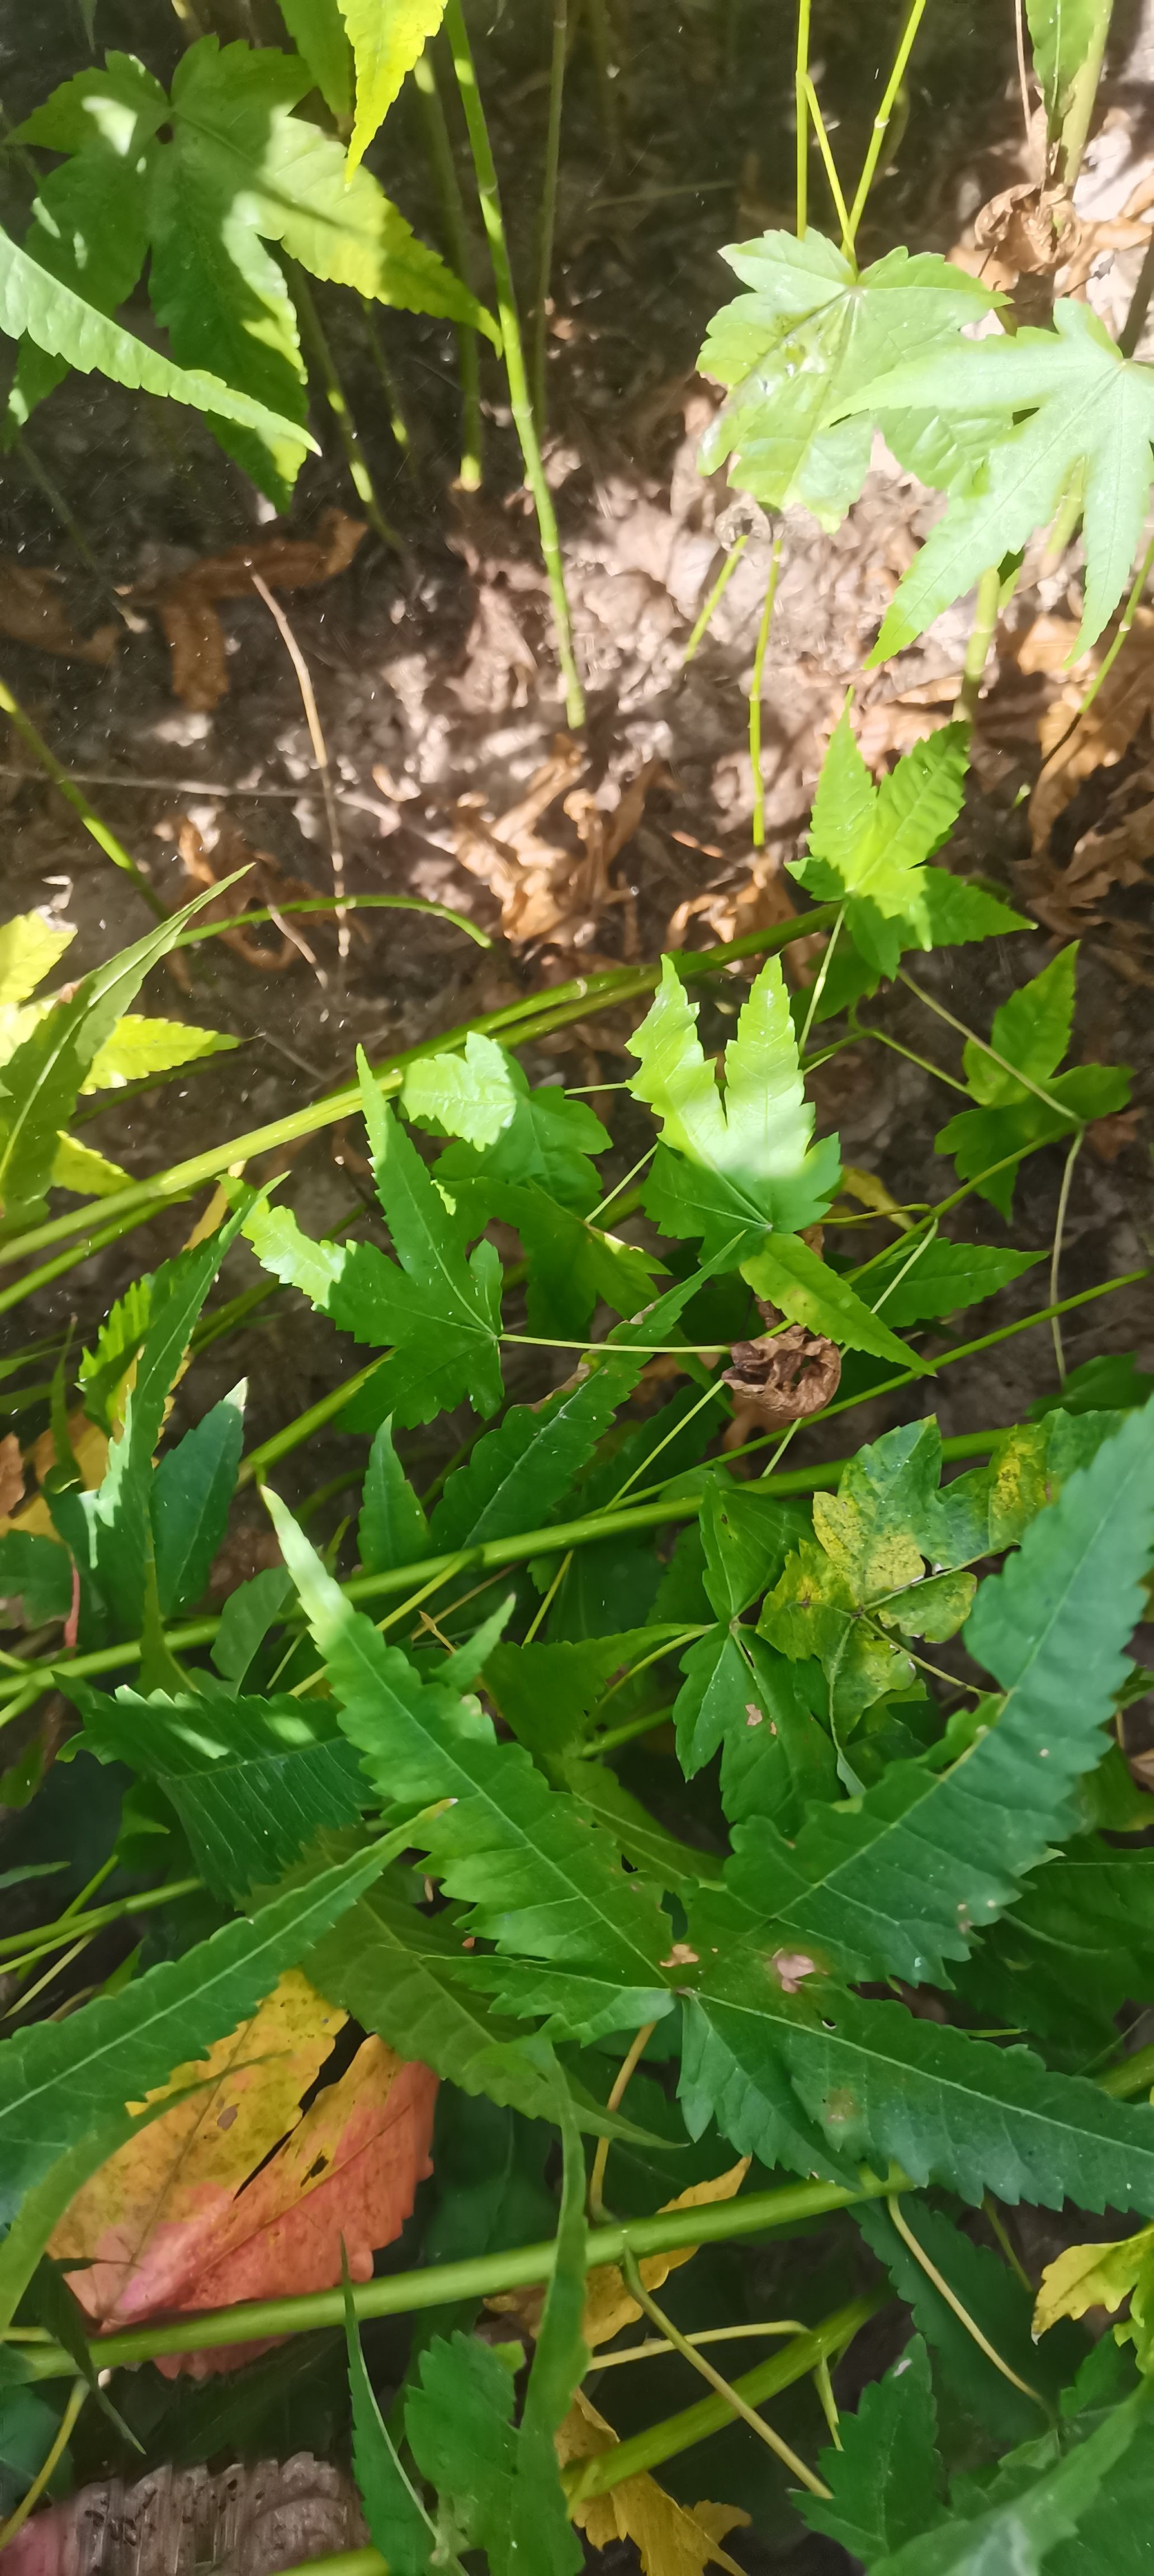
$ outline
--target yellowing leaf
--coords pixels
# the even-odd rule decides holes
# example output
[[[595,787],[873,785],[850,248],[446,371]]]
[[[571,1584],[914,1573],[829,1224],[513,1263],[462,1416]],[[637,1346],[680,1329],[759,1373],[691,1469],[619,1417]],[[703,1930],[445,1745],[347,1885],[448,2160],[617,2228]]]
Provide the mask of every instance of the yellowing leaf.
[[[586,2276],[586,2302],[582,2322],[582,2337],[594,2350],[641,2316],[642,2310],[627,2288],[620,2268],[612,2265],[593,2269]],[[694,2186],[663,2207],[673,2210],[704,2206],[732,2199],[737,2194],[748,2170],[749,2158],[744,2158],[719,2176]],[[644,2258],[638,2267],[646,2290],[659,2290],[671,2272],[692,2260],[699,2248],[690,2246]]]
[[[122,1167],[70,1135],[61,1132],[50,1175],[52,1184],[85,1196],[110,1196],[130,1183],[131,1175]]]
[[[198,2088],[127,2143],[77,2195],[51,2238],[50,2251],[66,2267],[85,2313],[101,2327],[334,2284],[341,2278],[343,2247],[354,2279],[371,2275],[374,2252],[397,2236],[410,2210],[416,2185],[426,2172],[436,2079],[425,2066],[403,2062],[377,2038],[366,2040],[341,2079],[320,2091],[303,2118],[300,2111],[346,2019],[296,1971],[287,1973],[255,2014],[195,2065],[179,2068],[151,2102],[193,2084]],[[253,2349],[237,2346],[165,2365],[170,2371],[236,2367]]]
[[[71,942],[76,933],[72,928],[55,920],[39,909],[8,920],[0,928],[0,1011],[24,1002]]]
[[[82,1096],[127,1084],[146,1075],[168,1070],[235,1047],[239,1041],[226,1033],[136,1014],[125,1014],[97,1054],[81,1087]]]
[[[446,0],[338,0],[354,58],[356,82],[355,120],[348,158],[348,171],[351,178],[427,41],[440,27]]]
[[[1048,2330],[1062,2318],[1080,2319],[1091,2307],[1101,2306],[1113,2312],[1134,2289],[1154,2246],[1154,2224],[1126,2239],[1110,2243],[1091,2243],[1068,2247],[1044,2271],[1032,2321],[1035,2338]]]
[[[594,2548],[604,2549],[617,2540],[632,2540],[639,2552],[643,2576],[703,2576],[706,2567],[716,2564],[733,2576],[741,2576],[736,2564],[720,2544],[731,2529],[749,2526],[749,2516],[738,2508],[703,2502],[690,2509],[677,2504],[647,2472],[624,2480],[604,2493],[577,2504],[572,2510],[572,2519]],[[616,2446],[619,2437],[579,2390],[555,2438],[561,2465],[596,2456]]]
[[[88,1419],[80,1408],[68,1417],[68,1430],[72,1451],[85,1490],[95,1491],[102,1482],[108,1461],[109,1441],[104,1430]],[[27,1535],[44,1536],[62,1545],[43,1494],[38,1494],[12,1516],[0,1516],[0,1536],[13,1529]],[[58,1463],[53,1433],[50,1428],[44,1432],[32,1451],[32,1466],[41,1485],[51,1468]]]

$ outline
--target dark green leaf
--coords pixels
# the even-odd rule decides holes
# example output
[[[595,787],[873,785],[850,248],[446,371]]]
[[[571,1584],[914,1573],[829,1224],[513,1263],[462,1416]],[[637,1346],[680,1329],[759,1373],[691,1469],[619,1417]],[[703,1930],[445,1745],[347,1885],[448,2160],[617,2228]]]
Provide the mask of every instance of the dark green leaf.
[[[830,2502],[807,2495],[800,2501],[807,2526],[833,2539],[871,2569],[878,2559],[930,2529],[941,2519],[940,2474],[936,2453],[936,2414],[925,2343],[916,2335],[881,2380],[866,2387],[856,2413],[840,2415],[839,2448],[824,2452],[818,2471],[832,2491]]]
[[[243,1381],[161,1460],[155,1474],[152,1497],[157,1586],[161,1612],[166,1618],[193,1607],[204,1592],[216,1553],[223,1540],[240,1460],[247,1381]]]
[[[365,1570],[376,1574],[413,1563],[429,1552],[429,1529],[424,1509],[406,1477],[393,1445],[391,1419],[385,1419],[376,1431],[365,1476],[358,1535],[361,1564]]]

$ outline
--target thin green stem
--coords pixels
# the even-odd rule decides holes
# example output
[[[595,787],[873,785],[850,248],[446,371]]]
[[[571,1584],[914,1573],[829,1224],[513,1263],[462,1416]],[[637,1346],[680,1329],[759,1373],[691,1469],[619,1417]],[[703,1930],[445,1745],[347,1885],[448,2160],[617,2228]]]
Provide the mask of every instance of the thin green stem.
[[[360,1106],[359,1088],[349,1085],[242,1136],[225,1142],[107,1198],[87,1203],[0,1245],[0,1268],[69,1237],[106,1229],[111,1220],[129,1216],[141,1223],[162,1204],[186,1198],[230,1169],[358,1113]],[[654,988],[661,974],[657,964],[598,971],[553,989],[546,1004],[533,995],[490,1013],[475,1015],[470,1021],[395,1056],[373,1071],[377,1086],[385,1096],[399,1089],[408,1063],[462,1046],[471,1031],[501,1035],[507,1045],[519,1046],[596,1011],[643,996]],[[674,952],[674,960],[684,980],[693,980],[740,957],[774,952],[798,938],[827,930],[835,914],[828,904],[788,922],[748,933],[712,950]]]
[[[749,695],[749,752],[753,785],[753,802],[751,836],[754,848],[765,846],[765,787],[762,766],[762,694],[765,662],[779,579],[783,534],[780,529],[774,541],[766,592],[759,628]]]
[[[421,898],[393,895],[351,894],[338,898],[331,896],[287,900],[276,907],[278,915],[318,914],[369,909],[406,909],[443,919],[481,947],[491,949],[494,942],[474,921],[450,908]],[[266,907],[256,907],[242,914],[197,925],[180,934],[172,943],[174,950],[192,946],[237,929],[267,924],[276,916]]]
[[[168,1883],[158,1888],[134,1895],[86,1913],[66,1914],[53,1924],[20,1934],[0,1937],[0,1961],[27,1964],[54,1949],[64,1947],[81,1931],[86,1938],[124,1918],[148,1911],[198,1891],[202,1884],[200,1879],[191,1877]]]
[[[553,0],[552,37],[547,128],[538,238],[537,284],[533,315],[532,354],[533,410],[539,437],[544,437],[547,420],[546,368],[548,335],[548,312],[554,252],[560,149],[568,32],[568,0]]]
[[[738,537],[726,555],[723,565],[694,625],[682,656],[682,669],[692,661],[707,631],[717,607],[749,542],[749,535],[747,531]]]
[[[527,481],[534,501],[553,608],[568,723],[575,729],[585,724],[585,701],[574,652],[570,611],[553,499],[545,473],[529,391],[517,305],[491,141],[477,83],[474,63],[460,0],[447,0],[445,24],[469,135],[481,209],[493,269],[511,409],[520,440]]]
[[[427,46],[413,67],[412,77],[418,93],[430,161],[440,197],[445,246],[458,276],[471,285],[474,271],[473,245],[431,48]],[[481,486],[483,466],[483,438],[480,387],[480,348],[478,334],[467,323],[457,326],[462,400],[462,450],[457,482],[460,489],[472,491]]]
[[[841,233],[843,251],[849,249],[849,216],[815,86],[811,78],[807,75],[806,84],[807,105],[826,173]]]
[[[978,584],[974,621],[965,651],[962,678],[956,703],[956,713],[965,721],[972,722],[976,715],[986,666],[998,621],[1001,603],[1001,582],[999,568],[995,563],[982,573]]]
[[[889,80],[875,120],[860,179],[850,212],[844,248],[852,253],[863,212],[876,174],[886,136],[901,89],[910,56],[926,6],[926,0],[913,0]]]
[[[796,235],[799,240],[804,238],[808,224],[808,119],[808,64],[812,0],[798,0],[798,8],[794,88],[796,133]]]
[[[5,2549],[21,2530],[49,2483],[66,2450],[79,2415],[89,2393],[89,2382],[83,2375],[75,2380],[50,2449],[20,2503],[0,2527],[0,2550]]]
[[[784,2439],[766,2422],[736,2384],[727,2381],[700,2349],[690,2342],[646,2290],[634,2254],[627,2250],[623,2258],[623,2274],[633,2299],[671,2345],[713,2388],[731,2415],[743,2421],[812,2494],[828,2499],[832,2493]]]
[[[0,707],[61,795],[80,819],[89,835],[118,869],[127,874],[155,917],[161,920],[168,918],[166,909],[157,896],[137,863],[75,785],[42,738],[7,685],[0,679]]]
[[[245,1457],[238,1473],[238,1487],[263,1481],[268,1469],[280,1459],[300,1446],[316,1431],[339,1415],[356,1394],[364,1388],[383,1364],[383,1357],[379,1355],[363,1369],[347,1379]]]
[[[856,2187],[804,2181],[691,2210],[671,2210],[589,2231],[588,2267],[618,2263],[628,2247],[637,2257],[766,2233],[879,2198],[895,2188],[910,2188],[900,2173],[883,2180],[864,2171]],[[99,2338],[92,2347],[98,2368],[131,2367],[168,2353],[221,2348],[265,2338],[340,2326],[345,2316],[345,2292],[339,2288],[199,2312],[164,2324],[130,2327]],[[554,2239],[483,2255],[353,2285],[351,2293],[357,2319],[409,2314],[551,2279],[557,2257]],[[75,2362],[56,2344],[26,2346],[28,2374],[38,2380],[73,2374]],[[841,2324],[822,2348],[835,2349],[849,2337]]]
[[[1081,1126],[1071,1142],[1065,1161],[1057,1211],[1050,1267],[1050,1295],[1052,1304],[1057,1309],[1061,1258],[1065,1226],[1075,1166],[1085,1137],[1085,1128]],[[1055,1312],[1052,1321],[1052,1337],[1060,1387],[1065,1388],[1067,1374],[1059,1313]]]
[[[798,1043],[800,1052],[805,1048],[810,1032],[826,983],[839,936],[845,920],[845,908],[843,904],[839,909],[823,954],[820,967],[811,989],[805,1019]]]
[[[898,2194],[887,2195],[886,2206],[890,2217],[901,2238],[929,2280],[986,2358],[1003,2377],[1021,2393],[1033,2400],[1045,2413],[1049,2411],[1039,2392],[1016,2373],[997,2351],[929,2256],[906,2219]]]
[[[316,368],[324,395],[342,445],[350,478],[366,517],[376,534],[394,551],[404,554],[403,541],[382,510],[340,374],[308,280],[297,263],[289,263],[292,291],[304,338]]]
[[[564,2482],[571,2504],[608,2491],[625,2480],[655,2469],[733,2422],[727,2398],[712,2395],[565,2472]],[[731,2386],[747,2404],[757,2406],[810,2375],[825,2355],[839,2356],[863,2327],[887,2304],[888,2293],[880,2290],[847,2304],[736,2379]]]
[[[946,1072],[940,1067],[870,1024],[862,1023],[855,1015],[854,1024],[855,1033],[875,1041],[962,1095],[972,1106],[973,1096],[967,1084]]]

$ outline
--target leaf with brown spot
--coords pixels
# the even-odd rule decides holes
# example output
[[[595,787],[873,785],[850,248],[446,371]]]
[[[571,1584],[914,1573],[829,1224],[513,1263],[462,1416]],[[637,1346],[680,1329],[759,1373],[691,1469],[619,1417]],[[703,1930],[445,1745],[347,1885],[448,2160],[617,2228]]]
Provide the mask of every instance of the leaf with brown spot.
[[[348,568],[366,532],[365,524],[332,507],[321,514],[316,535],[311,539],[274,534],[202,559],[184,571],[138,595],[156,608],[171,651],[171,676],[174,693],[190,708],[208,712],[228,691],[225,637],[215,603],[252,593],[254,573],[276,590],[317,587]]]
[[[702,2576],[709,2566],[718,2565],[730,2576],[742,2576],[737,2564],[720,2544],[730,2530],[749,2527],[749,2516],[739,2508],[701,2502],[691,2509],[676,2503],[649,2473],[642,2473],[576,2505],[571,2512],[573,2521],[595,2549],[606,2549],[618,2540],[631,2540],[638,2550],[643,2576]],[[561,2466],[595,2457],[616,2446],[620,2438],[579,2389],[555,2439]]]
[[[426,2172],[436,2078],[420,2064],[403,2062],[376,2037],[364,2042],[346,2073],[320,2091],[302,2118],[300,2102],[314,2084],[346,2019],[296,1971],[287,1974],[253,2016],[197,2065],[178,2069],[152,2101],[192,2083],[199,2088],[127,2143],[77,2195],[51,2238],[50,2251],[64,2266],[85,2313],[101,2328],[334,2285],[342,2276],[342,2244],[354,2279],[370,2277],[374,2252],[398,2236]],[[263,2347],[235,2346],[162,2362],[167,2375],[233,2368]]]

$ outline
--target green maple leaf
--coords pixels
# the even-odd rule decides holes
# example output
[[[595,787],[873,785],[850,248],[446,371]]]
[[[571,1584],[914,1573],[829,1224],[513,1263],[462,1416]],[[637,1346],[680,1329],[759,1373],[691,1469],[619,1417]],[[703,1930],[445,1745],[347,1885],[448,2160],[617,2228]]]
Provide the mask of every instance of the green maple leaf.
[[[1027,924],[988,896],[925,864],[948,836],[962,807],[968,756],[968,727],[953,723],[916,744],[876,787],[858,748],[846,708],[832,736],[820,777],[811,818],[808,855],[790,864],[790,872],[819,899],[832,898],[846,904],[846,926],[858,952],[877,973],[893,976],[904,948],[929,950],[949,939],[983,936]],[[969,931],[962,925],[960,906],[973,920]]]
[[[882,661],[907,646],[989,566],[1026,544],[1053,516],[1076,475],[1082,478],[1086,573],[1084,617],[1071,657],[1084,652],[1099,637],[1126,584],[1147,509],[1152,469],[1150,441],[1154,431],[1154,369],[1124,356],[1087,305],[1061,299],[1054,308],[1054,332],[1029,329],[898,364],[845,398],[843,417],[881,418],[927,409],[964,420],[974,414],[1000,414],[1001,432],[977,473],[956,485],[944,516],[906,573],[888,611],[871,660]]]
[[[812,1145],[814,1110],[805,1098],[796,1039],[779,959],[771,957],[758,975],[739,1016],[737,1032],[726,1049],[724,1095],[697,1038],[697,1005],[689,1000],[671,959],[665,957],[657,998],[628,1045],[640,1063],[630,1089],[654,1109],[663,1136],[646,1191],[646,1208],[663,1231],[681,1237],[701,1234],[710,1257],[738,1238],[737,1254],[755,1252],[771,1227],[791,1234],[819,1219],[837,1188],[840,1166],[836,1138]]]
[[[927,344],[949,339],[1001,300],[936,254],[911,255],[899,248],[861,273],[823,236],[811,229],[802,240],[776,230],[722,253],[749,291],[715,315],[699,361],[702,371],[729,389],[729,399],[706,434],[699,457],[703,472],[712,472],[729,456],[731,482],[774,510],[801,503],[830,531],[838,526],[862,488],[871,458],[872,429],[868,419],[848,419],[849,395]]]
[[[967,1085],[977,1106],[954,1117],[935,1139],[935,1151],[953,1154],[959,1179],[974,1181],[983,1196],[1009,1217],[1017,1173],[1013,1165],[996,1172],[992,1167],[1031,1146],[1054,1140],[1072,1141],[1079,1125],[1124,1107],[1129,1095],[1129,1075],[1124,1067],[1083,1064],[1060,1074],[1057,1070],[1069,1046],[1073,1022],[1077,946],[1072,943],[1026,986],[1019,988],[993,1016],[990,1044],[1003,1063],[970,1040],[962,1056]]]

